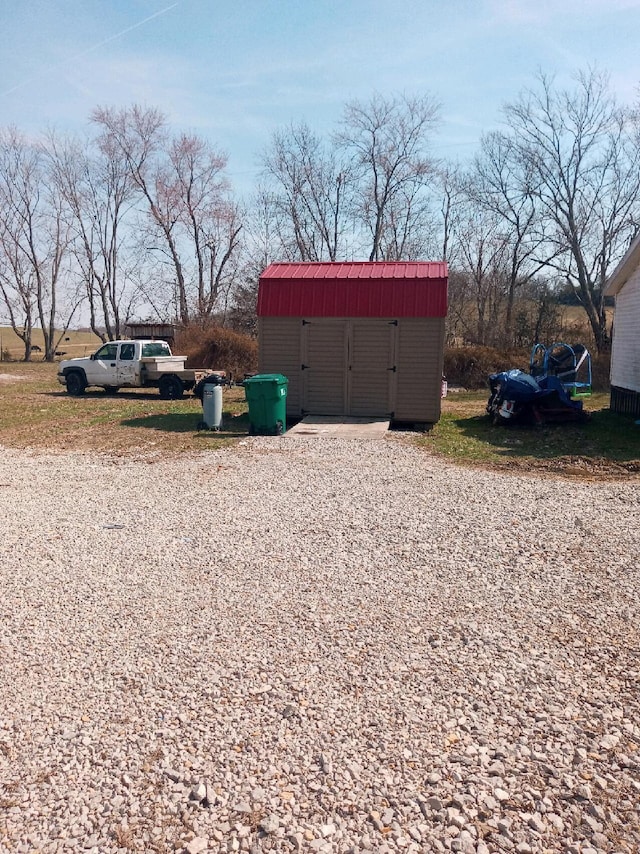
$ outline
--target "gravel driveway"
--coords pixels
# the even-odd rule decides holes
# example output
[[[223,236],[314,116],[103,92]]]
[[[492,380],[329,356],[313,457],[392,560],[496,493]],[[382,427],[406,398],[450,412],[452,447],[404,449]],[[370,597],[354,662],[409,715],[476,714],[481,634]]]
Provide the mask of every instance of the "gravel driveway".
[[[0,852],[254,851],[351,852],[639,852],[640,848],[640,676],[638,624],[640,593],[640,493],[637,482],[575,482],[466,470],[438,461],[396,436],[383,441],[250,439],[233,450],[162,461],[0,450]]]

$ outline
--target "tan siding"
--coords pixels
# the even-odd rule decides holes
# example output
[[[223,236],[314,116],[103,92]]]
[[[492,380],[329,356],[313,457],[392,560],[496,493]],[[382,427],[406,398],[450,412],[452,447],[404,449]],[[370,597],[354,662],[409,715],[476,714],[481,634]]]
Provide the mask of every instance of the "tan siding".
[[[611,382],[613,386],[634,391],[640,391],[640,268],[637,268],[616,297],[611,369]]]
[[[301,385],[300,381],[301,351],[301,319],[294,318],[260,317],[258,321],[259,347],[258,368],[259,373],[280,373],[288,378],[287,413],[288,417],[298,417],[301,411]]]
[[[289,378],[287,413],[290,417],[300,416],[302,410],[314,414],[386,415],[392,410],[396,420],[434,422],[439,419],[444,333],[444,320],[440,318],[400,318],[397,326],[389,324],[391,319],[337,318],[315,318],[303,325],[301,318],[279,318],[261,317],[259,321],[259,372],[264,373],[282,373]],[[302,363],[310,367],[301,372]],[[389,371],[395,364],[397,372]],[[348,370],[350,359],[352,370]]]
[[[398,344],[396,360],[397,370],[397,385],[395,407],[395,419],[401,421],[422,421],[435,423],[440,418],[441,402],[441,388],[444,334],[444,320],[440,318],[401,318],[398,327]]]
[[[348,414],[355,416],[388,416],[393,408],[391,401],[394,358],[394,334],[397,327],[387,320],[369,319],[353,319],[349,324]]]
[[[303,359],[305,366],[302,382],[302,409],[307,413],[331,415],[345,413],[345,322],[341,320],[313,318],[303,326]]]

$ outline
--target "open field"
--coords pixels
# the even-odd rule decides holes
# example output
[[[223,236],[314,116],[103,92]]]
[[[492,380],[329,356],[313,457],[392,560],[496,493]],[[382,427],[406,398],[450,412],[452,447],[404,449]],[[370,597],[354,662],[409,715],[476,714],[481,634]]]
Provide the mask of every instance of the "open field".
[[[198,432],[196,428],[202,414],[200,402],[189,394],[179,401],[162,401],[155,390],[121,390],[117,395],[108,395],[98,389],[91,389],[81,398],[70,397],[56,379],[56,365],[42,363],[4,363],[0,368],[0,444],[7,447],[110,452],[130,456],[154,456],[222,447],[248,434],[248,424],[243,388],[223,389],[224,411],[223,429],[218,433]],[[481,465],[507,470],[534,470],[586,476],[597,475],[628,476],[640,473],[640,428],[630,419],[609,412],[607,394],[596,394],[584,403],[591,416],[585,425],[550,425],[538,430],[494,427],[484,415],[487,392],[451,393],[443,402],[443,415],[439,423],[421,437],[410,434],[426,451],[466,465]]]
[[[91,332],[83,332],[70,330],[65,332],[57,348],[58,352],[63,353],[66,358],[81,357],[88,355],[93,352],[100,346],[101,342],[99,338]],[[0,359],[4,360],[6,358],[18,360],[24,357],[24,344],[10,327],[0,327]],[[32,344],[42,349],[44,348],[44,340],[40,329],[35,329],[33,333]],[[38,361],[42,358],[41,354],[37,351],[32,354],[33,361]]]

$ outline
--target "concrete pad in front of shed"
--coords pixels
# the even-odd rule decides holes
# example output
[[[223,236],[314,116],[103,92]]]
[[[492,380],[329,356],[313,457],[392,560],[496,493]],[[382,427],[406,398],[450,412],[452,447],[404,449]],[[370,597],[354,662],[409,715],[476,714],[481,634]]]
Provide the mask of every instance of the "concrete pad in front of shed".
[[[379,418],[336,416],[318,416],[310,415],[304,417],[303,420],[287,431],[286,436],[324,437],[335,438],[355,438],[383,439],[390,426],[389,419]]]

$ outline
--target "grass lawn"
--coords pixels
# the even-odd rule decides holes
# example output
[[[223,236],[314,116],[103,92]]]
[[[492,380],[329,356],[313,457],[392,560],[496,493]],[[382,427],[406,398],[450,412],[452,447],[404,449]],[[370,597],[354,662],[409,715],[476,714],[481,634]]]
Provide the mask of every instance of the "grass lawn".
[[[56,364],[0,362],[0,446],[60,450],[98,451],[126,455],[158,456],[227,446],[249,434],[243,388],[223,389],[223,429],[219,432],[197,431],[202,415],[201,403],[189,393],[180,401],[162,401],[156,390],[131,389],[110,396],[100,389],[91,389],[82,397],[70,397],[56,379]],[[582,476],[604,475],[626,477],[640,473],[640,427],[631,419],[610,413],[608,395],[598,393],[584,402],[591,416],[587,424],[555,424],[536,429],[517,427],[494,427],[484,411],[489,392],[451,393],[443,402],[442,419],[433,428],[415,441],[426,451],[465,465],[478,465],[511,470],[536,470]]]
[[[539,428],[494,426],[484,412],[488,396],[488,392],[452,393],[443,402],[442,419],[418,443],[435,453],[463,463],[477,464],[508,469],[539,469],[574,475],[588,475],[606,472],[615,476],[640,472],[640,425],[635,425],[633,419],[617,415],[609,410],[609,395],[600,393],[584,400],[584,406],[591,418],[584,424],[566,423],[547,424]]]
[[[161,400],[156,389],[124,389],[108,396],[102,389],[89,389],[84,396],[71,397],[57,381],[57,365],[40,362],[29,363],[1,362],[0,367],[0,444],[11,447],[26,447],[53,450],[101,451],[127,455],[150,454],[154,452],[174,453],[223,447],[230,442],[247,435],[248,425],[243,388],[223,389],[223,423],[221,431],[197,431],[197,425],[202,419],[202,407],[198,399],[188,392],[182,400],[174,401]]]

